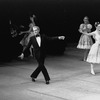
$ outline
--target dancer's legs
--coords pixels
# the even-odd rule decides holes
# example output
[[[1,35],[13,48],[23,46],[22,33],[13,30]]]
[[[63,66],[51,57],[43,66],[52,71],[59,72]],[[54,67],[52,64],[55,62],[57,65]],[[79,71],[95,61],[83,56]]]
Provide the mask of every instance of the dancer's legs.
[[[30,47],[29,49],[30,53],[31,58],[33,55],[32,49],[34,48]]]
[[[88,54],[90,49],[85,49],[84,56],[84,61],[86,61]]]
[[[92,67],[94,67],[92,63],[90,64],[91,70],[91,74],[94,75],[95,75],[94,68]]]

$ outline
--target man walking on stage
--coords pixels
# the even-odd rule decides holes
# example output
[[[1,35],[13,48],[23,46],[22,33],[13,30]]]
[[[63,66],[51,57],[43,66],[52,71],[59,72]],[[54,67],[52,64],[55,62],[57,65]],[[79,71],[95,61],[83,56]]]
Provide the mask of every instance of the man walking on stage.
[[[40,33],[40,28],[38,26],[34,26],[33,29],[33,34],[35,34],[31,37],[29,42],[26,48],[24,49],[22,54],[20,55],[21,59],[23,59],[25,50],[29,48],[30,48],[31,44],[32,46],[33,44],[35,57],[38,63],[38,67],[36,69],[31,75],[30,77],[31,77],[33,82],[35,82],[35,80],[41,71],[42,71],[43,74],[47,85],[48,84],[50,83],[49,80],[50,82],[50,78],[47,70],[44,64],[45,59],[46,55],[46,44],[48,40],[53,40],[57,39],[64,40],[65,37],[63,36],[52,37],[48,37],[44,35],[40,35],[39,31]]]

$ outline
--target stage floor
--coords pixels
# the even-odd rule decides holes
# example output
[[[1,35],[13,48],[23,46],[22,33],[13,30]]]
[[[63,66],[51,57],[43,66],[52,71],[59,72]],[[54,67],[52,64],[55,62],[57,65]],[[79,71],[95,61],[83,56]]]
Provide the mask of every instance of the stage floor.
[[[36,81],[37,82],[32,82],[30,76],[30,75],[35,69],[37,65],[37,61],[36,63],[35,59],[29,58],[22,60],[24,61],[18,60],[13,60],[12,62],[3,64],[0,65],[0,100],[100,100],[100,65],[96,64],[95,65],[95,69],[96,75],[94,76],[90,74],[90,66],[87,62],[81,61],[81,60],[83,56],[83,51],[76,48],[76,45],[69,45],[66,48],[64,55],[54,56],[48,56],[46,59],[45,64],[51,78],[50,84],[48,85],[45,84],[45,81],[43,76],[42,73],[40,73]]]

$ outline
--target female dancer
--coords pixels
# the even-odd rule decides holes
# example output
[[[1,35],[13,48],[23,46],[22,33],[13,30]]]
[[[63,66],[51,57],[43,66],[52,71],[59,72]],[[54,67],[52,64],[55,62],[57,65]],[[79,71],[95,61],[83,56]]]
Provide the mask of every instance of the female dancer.
[[[24,37],[20,42],[20,43],[23,47],[23,50],[27,45],[31,36],[33,36],[33,27],[35,26],[35,22],[34,21],[35,15],[34,15],[31,17],[30,18],[31,23],[29,25],[29,30],[28,31],[24,31],[20,33],[20,35],[24,33],[26,33]],[[31,45],[30,50],[30,56],[33,56],[32,50],[33,48]]]
[[[91,69],[91,74],[95,75],[94,69],[93,68],[93,64],[98,63],[100,63],[100,24],[96,25],[96,30],[88,34],[89,33],[83,33],[89,36],[93,36],[94,40],[95,38],[95,43],[92,45],[89,53],[86,61],[90,63]]]
[[[84,32],[87,33],[91,32],[92,26],[89,22],[89,20],[87,16],[85,17],[84,17],[83,21],[85,22],[81,24],[79,30],[80,34],[81,32],[82,34],[80,38],[79,42],[77,46],[77,48],[82,49],[84,49],[85,50],[84,55],[83,61],[86,61],[87,56],[90,48],[91,48],[91,46],[93,43],[92,38],[86,34],[84,34]]]

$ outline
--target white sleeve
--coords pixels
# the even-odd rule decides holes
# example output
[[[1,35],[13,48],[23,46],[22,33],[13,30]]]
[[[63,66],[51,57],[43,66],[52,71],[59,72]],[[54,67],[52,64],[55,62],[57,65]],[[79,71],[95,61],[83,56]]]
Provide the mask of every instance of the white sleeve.
[[[92,32],[87,34],[89,35],[90,35],[90,36],[95,34],[97,32],[95,31]]]
[[[82,33],[83,29],[83,24],[81,24],[79,28],[79,32]]]

